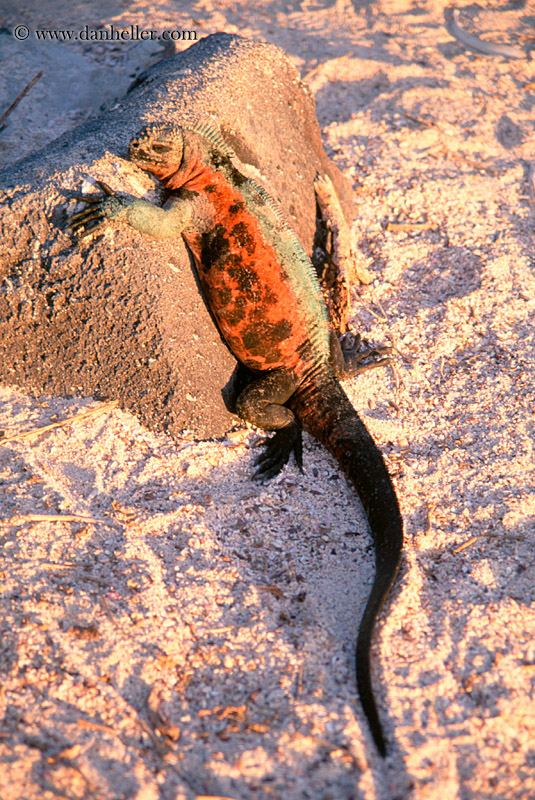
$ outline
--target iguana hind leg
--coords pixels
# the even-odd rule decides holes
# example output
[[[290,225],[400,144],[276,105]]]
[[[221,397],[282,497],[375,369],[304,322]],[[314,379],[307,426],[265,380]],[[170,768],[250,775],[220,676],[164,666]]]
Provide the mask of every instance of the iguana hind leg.
[[[390,355],[393,351],[392,347],[386,346],[374,348],[360,349],[361,340],[360,336],[346,333],[341,344],[335,332],[330,331],[330,364],[336,376],[340,379],[349,378],[361,372],[390,363]]]
[[[317,174],[314,183],[316,198],[323,222],[330,234],[331,246],[328,261],[321,277],[325,293],[331,326],[339,333],[347,331],[347,321],[350,311],[350,289],[355,283],[370,284],[373,280],[373,276],[362,262],[364,258],[357,252],[352,250],[350,230],[346,220],[335,188],[329,176]]]
[[[284,405],[298,387],[299,381],[289,370],[279,369],[261,375],[253,380],[240,394],[236,402],[236,411],[241,418],[267,431],[276,430],[275,436],[263,441],[264,450],[254,463],[258,468],[254,476],[256,480],[269,480],[280,472],[293,452],[298,466],[302,471],[302,435],[301,426],[291,410]]]

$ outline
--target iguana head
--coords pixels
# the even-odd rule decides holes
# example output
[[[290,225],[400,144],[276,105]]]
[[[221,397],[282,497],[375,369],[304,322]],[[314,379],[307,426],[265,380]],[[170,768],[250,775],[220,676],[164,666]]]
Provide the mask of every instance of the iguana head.
[[[130,141],[128,149],[128,158],[141,168],[151,172],[161,179],[165,178],[180,169],[184,151],[184,140],[182,128],[171,124],[161,123],[163,124],[153,124],[143,127]]]

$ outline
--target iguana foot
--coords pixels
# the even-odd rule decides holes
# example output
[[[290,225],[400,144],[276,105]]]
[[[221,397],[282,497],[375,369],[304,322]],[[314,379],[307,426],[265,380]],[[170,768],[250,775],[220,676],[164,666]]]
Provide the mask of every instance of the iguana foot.
[[[342,351],[344,358],[344,374],[349,377],[373,368],[383,366],[391,362],[390,356],[393,351],[393,347],[387,346],[374,348],[370,348],[360,351],[360,347],[362,342],[360,334],[355,335],[349,332],[344,335],[341,344]]]
[[[73,199],[88,203],[89,207],[71,216],[69,220],[69,227],[81,238],[92,234],[105,225],[107,221],[113,219],[117,220],[126,215],[127,208],[132,204],[132,200],[120,197],[104,182],[95,181],[102,190],[104,194],[82,194],[72,195]]]
[[[296,420],[286,426],[278,430],[271,438],[263,440],[260,444],[264,446],[264,450],[254,462],[258,468],[253,476],[254,480],[264,482],[274,477],[281,471],[288,461],[292,451],[299,469],[303,473],[302,438],[302,429],[300,423]]]

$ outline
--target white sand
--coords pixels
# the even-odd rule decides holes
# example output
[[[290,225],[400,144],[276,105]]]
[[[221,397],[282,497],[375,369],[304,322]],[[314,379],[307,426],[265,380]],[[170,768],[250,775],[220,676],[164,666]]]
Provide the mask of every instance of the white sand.
[[[535,294],[533,232],[535,213],[527,185],[534,138],[535,65],[532,60],[511,61],[467,52],[446,32],[441,2],[216,3],[100,3],[75,10],[66,0],[29,13],[25,2],[5,12],[5,24],[77,29],[100,20],[120,26],[236,32],[278,44],[291,56],[314,91],[327,150],[354,183],[358,213],[354,242],[377,276],[372,285],[354,292],[354,324],[370,342],[393,341],[401,354],[392,369],[377,370],[345,386],[387,459],[398,491],[407,531],[403,570],[377,630],[374,659],[377,694],[392,753],[385,764],[374,751],[354,687],[352,654],[358,621],[373,575],[373,552],[362,512],[335,463],[318,444],[307,438],[304,477],[292,466],[265,488],[251,482],[254,433],[243,431],[222,442],[172,441],[144,430],[133,416],[114,410],[0,447],[2,580],[0,659],[0,797],[4,800],[110,799],[189,800],[206,795],[244,800],[508,799],[535,798],[535,615],[533,418]],[[0,393],[0,427],[8,434],[48,424],[97,405],[92,401],[37,397],[6,388]],[[459,17],[470,32],[529,49],[534,10],[494,1]],[[102,65],[109,56],[105,44],[73,47]],[[387,223],[429,223],[429,230],[386,231]],[[64,116],[53,133],[66,129]]]

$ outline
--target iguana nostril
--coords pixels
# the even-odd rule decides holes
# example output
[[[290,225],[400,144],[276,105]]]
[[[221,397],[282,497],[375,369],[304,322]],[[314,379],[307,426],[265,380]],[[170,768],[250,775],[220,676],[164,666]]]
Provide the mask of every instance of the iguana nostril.
[[[137,159],[146,159],[150,157],[149,151],[145,149],[137,142],[131,142],[128,149],[128,153],[129,157]]]

